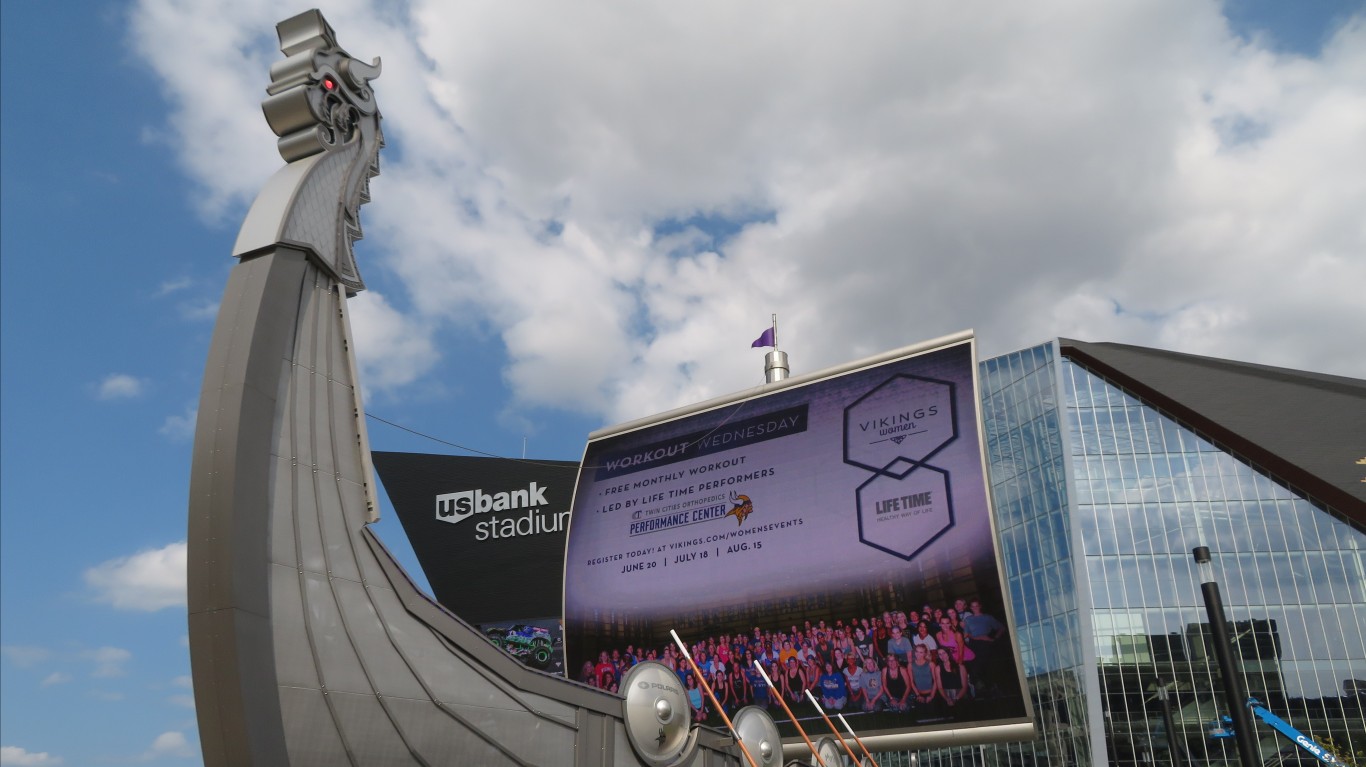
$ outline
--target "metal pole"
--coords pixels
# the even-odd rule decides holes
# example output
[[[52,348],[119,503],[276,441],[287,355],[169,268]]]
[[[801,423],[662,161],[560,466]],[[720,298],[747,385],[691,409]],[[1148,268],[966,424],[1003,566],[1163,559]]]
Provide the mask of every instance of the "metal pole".
[[[765,383],[772,383],[786,379],[789,375],[790,369],[787,354],[779,350],[777,339],[777,321],[775,312],[772,316],[773,345],[772,350],[765,355]]]
[[[1159,677],[1157,681],[1157,696],[1160,701],[1169,754],[1170,767],[1179,767],[1178,754],[1177,750],[1178,746],[1177,735],[1175,731],[1168,688],[1169,682]]]
[[[1214,576],[1209,547],[1201,546],[1193,549],[1193,554],[1201,580],[1201,588],[1210,624],[1213,645],[1223,681],[1226,701],[1235,730],[1235,740],[1243,767],[1260,767],[1261,761],[1247,707],[1247,695],[1243,687],[1241,669],[1232,649],[1219,586]]]

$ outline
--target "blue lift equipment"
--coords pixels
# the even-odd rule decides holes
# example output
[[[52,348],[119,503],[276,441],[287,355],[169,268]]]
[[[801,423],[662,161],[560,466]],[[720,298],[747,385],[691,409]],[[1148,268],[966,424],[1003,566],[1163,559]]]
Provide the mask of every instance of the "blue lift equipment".
[[[1247,705],[1253,714],[1288,739],[1326,765],[1342,765],[1341,761],[1325,748],[1264,707],[1260,701],[1255,698],[1248,698]],[[1235,737],[1231,717],[1224,716],[1211,723],[1208,732],[1210,738],[1223,739]]]

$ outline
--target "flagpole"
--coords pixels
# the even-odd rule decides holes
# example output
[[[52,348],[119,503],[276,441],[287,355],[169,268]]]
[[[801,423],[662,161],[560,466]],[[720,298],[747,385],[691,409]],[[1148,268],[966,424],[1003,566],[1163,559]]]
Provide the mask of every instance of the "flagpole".
[[[849,755],[853,764],[857,765],[859,760],[850,747],[847,742],[829,718],[820,704],[808,689],[804,691],[806,696],[815,707],[834,735]]]
[[[772,350],[765,355],[765,383],[771,383],[777,382],[787,378],[790,370],[786,353],[779,350],[777,342],[777,316],[775,312],[772,316],[771,334]]]

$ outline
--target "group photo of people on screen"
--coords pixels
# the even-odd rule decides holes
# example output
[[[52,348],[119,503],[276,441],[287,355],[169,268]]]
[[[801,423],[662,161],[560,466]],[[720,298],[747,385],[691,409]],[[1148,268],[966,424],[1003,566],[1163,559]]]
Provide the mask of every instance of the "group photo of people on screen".
[[[784,720],[779,695],[800,719],[817,716],[806,697],[808,690],[830,714],[900,714],[899,721],[919,723],[981,718],[981,705],[1019,696],[1013,653],[1003,620],[984,611],[978,600],[957,599],[954,604],[884,612],[878,615],[771,628],[754,627],[748,633],[683,638],[698,668],[728,716],[747,704],[770,708],[778,721]],[[719,724],[721,719],[691,666],[672,643],[660,647],[628,646],[598,651],[597,660],[585,659],[576,678],[583,683],[616,693],[623,675],[636,663],[649,660],[659,661],[677,673],[688,695],[695,720]],[[757,660],[773,683],[771,688],[753,662]]]

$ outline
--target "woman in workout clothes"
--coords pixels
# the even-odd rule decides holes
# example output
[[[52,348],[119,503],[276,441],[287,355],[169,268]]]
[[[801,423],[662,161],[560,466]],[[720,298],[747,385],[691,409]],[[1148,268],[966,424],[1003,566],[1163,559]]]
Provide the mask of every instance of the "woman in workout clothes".
[[[886,692],[889,709],[898,712],[905,712],[908,708],[908,699],[911,692],[906,673],[895,653],[887,655],[887,665],[883,672],[883,686]]]
[[[781,676],[781,681],[784,695],[793,703],[801,701],[803,697],[803,692],[808,688],[804,672],[794,656],[788,658]]]
[[[862,707],[863,699],[861,684],[862,670],[855,655],[849,655],[846,659],[846,663],[842,671],[846,679],[846,685],[848,692],[848,708],[852,711]]]
[[[729,678],[730,689],[733,697],[733,706],[737,709],[752,702],[752,696],[745,671],[750,666],[749,652],[745,650],[743,656],[735,655],[736,661],[730,665]]]
[[[966,667],[955,659],[952,653],[946,648],[941,647],[937,652],[940,678],[940,686],[944,699],[949,706],[955,706],[960,701],[965,699],[968,686]]]
[[[939,630],[935,636],[940,649],[949,649],[955,660],[960,664],[970,659],[971,652],[967,647],[965,639],[960,631],[954,628],[950,619],[946,616],[939,620]]]
[[[734,700],[727,675],[723,672],[717,670],[709,679],[709,683],[716,700],[720,707],[728,713],[732,711]]]
[[[940,690],[939,669],[929,662],[929,651],[923,646],[917,646],[914,650],[912,662],[909,668],[909,674],[917,706],[928,706],[934,703],[936,698],[941,697]]]
[[[686,692],[692,712],[693,720],[699,722],[705,720],[707,713],[702,691],[697,684],[696,677],[689,675],[686,684],[687,688]]]

